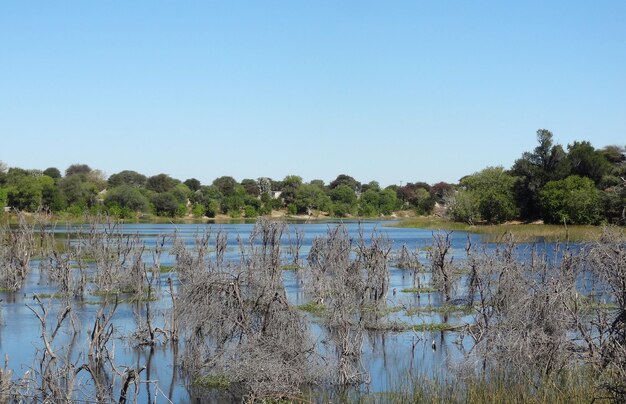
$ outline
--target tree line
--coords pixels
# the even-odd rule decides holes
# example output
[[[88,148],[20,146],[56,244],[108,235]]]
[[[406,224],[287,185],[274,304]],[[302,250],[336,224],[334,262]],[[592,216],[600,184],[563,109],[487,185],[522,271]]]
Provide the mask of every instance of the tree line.
[[[598,224],[603,222],[624,224],[626,220],[626,154],[624,146],[611,145],[597,150],[589,141],[575,141],[566,148],[553,142],[553,133],[541,128],[537,133],[537,146],[531,151],[523,153],[508,170],[501,167],[489,167],[460,179],[456,185],[442,182],[432,185],[419,181],[382,188],[377,181],[362,183],[344,173],[328,184],[321,180],[305,182],[298,175],[289,175],[280,180],[263,177],[238,181],[228,175],[216,178],[209,186],[192,177],[183,181],[164,174],[146,176],[133,170],[126,170],[107,176],[101,171],[84,164],[72,164],[63,173],[56,167],[38,170],[9,167],[0,162],[0,206],[22,211],[43,210],[77,215],[85,213],[104,213],[121,218],[134,218],[140,215],[214,217],[220,214],[249,218],[270,214],[272,210],[283,209],[290,214],[315,214],[322,212],[338,217],[375,217],[401,210],[413,210],[421,216],[436,212],[458,221],[473,223],[499,223],[515,219],[525,221],[542,220],[547,223]]]

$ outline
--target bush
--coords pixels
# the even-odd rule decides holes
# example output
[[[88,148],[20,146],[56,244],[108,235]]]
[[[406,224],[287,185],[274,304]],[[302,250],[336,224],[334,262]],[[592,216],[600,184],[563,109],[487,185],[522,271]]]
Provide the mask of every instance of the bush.
[[[254,218],[258,216],[258,213],[256,209],[252,206],[247,205],[247,206],[244,207],[244,214],[246,218]]]
[[[215,199],[209,199],[205,206],[205,213],[208,217],[213,218],[219,213],[221,209],[219,201]]]
[[[194,204],[192,208],[192,213],[194,217],[200,217],[204,216],[205,212],[205,208],[203,205],[199,204]]]
[[[175,196],[170,193],[167,192],[163,193],[159,193],[152,195],[151,202],[157,215],[164,216],[172,217],[176,216],[179,212],[179,204]]]
[[[573,224],[595,224],[599,223],[601,219],[600,212],[600,202],[599,191],[595,188],[594,181],[588,178],[575,176],[570,176],[563,180],[548,182],[543,188],[540,193],[540,197],[543,221],[547,223],[561,223],[565,222]]]
[[[149,203],[146,197],[136,188],[129,185],[122,185],[108,191],[104,199],[105,206],[109,207],[116,205],[121,208],[125,208],[131,211],[147,212],[149,208]]]

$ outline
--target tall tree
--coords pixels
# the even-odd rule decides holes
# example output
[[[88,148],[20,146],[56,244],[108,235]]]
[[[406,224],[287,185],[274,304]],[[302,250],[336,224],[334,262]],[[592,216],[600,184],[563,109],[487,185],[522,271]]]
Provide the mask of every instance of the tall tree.
[[[91,172],[93,170],[86,164],[72,164],[67,168],[65,172],[65,176],[67,177],[78,174],[85,174],[85,175]]]
[[[532,152],[524,152],[521,158],[516,160],[510,171],[511,174],[520,178],[515,187],[515,192],[516,202],[521,211],[521,216],[526,219],[535,219],[541,217],[541,206],[539,194],[542,187],[549,181],[565,178],[568,174],[566,159],[566,154],[561,145],[553,143],[553,134],[548,130],[540,128],[537,132],[537,145]]]
[[[569,170],[571,174],[592,179],[597,186],[605,175],[609,173],[611,166],[602,151],[596,150],[589,141],[584,141],[580,142],[576,141],[572,144],[568,145],[567,161],[569,165]]]
[[[116,187],[122,185],[127,185],[139,188],[146,187],[147,177],[133,170],[124,170],[118,173],[112,175],[108,179],[108,186],[111,188]]]
[[[149,177],[146,182],[146,188],[159,193],[171,191],[175,187],[179,181],[173,178],[166,174],[161,173],[157,175]]]

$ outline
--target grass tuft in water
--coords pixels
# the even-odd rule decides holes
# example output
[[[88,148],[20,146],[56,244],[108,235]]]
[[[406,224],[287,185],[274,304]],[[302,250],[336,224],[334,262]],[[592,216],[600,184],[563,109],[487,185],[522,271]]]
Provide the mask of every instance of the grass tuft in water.
[[[229,379],[224,375],[209,375],[200,377],[193,380],[192,385],[201,387],[205,388],[218,389],[225,389],[229,387],[231,383]]]

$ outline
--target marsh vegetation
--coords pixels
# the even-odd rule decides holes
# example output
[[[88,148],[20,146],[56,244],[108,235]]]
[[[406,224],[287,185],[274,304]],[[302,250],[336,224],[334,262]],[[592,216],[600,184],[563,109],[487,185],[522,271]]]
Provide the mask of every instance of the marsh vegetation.
[[[0,396],[6,401],[191,401],[344,400],[371,402],[492,401],[509,394],[542,402],[586,399],[624,401],[626,394],[626,240],[622,230],[607,227],[596,242],[584,244],[525,244],[508,235],[494,244],[467,233],[378,227],[376,222],[293,225],[261,219],[252,225],[127,225],[105,217],[86,217],[84,225],[62,225],[51,222],[49,215],[39,214],[14,226],[3,226],[0,235],[0,281],[3,287],[1,340],[6,359],[0,374]]]

